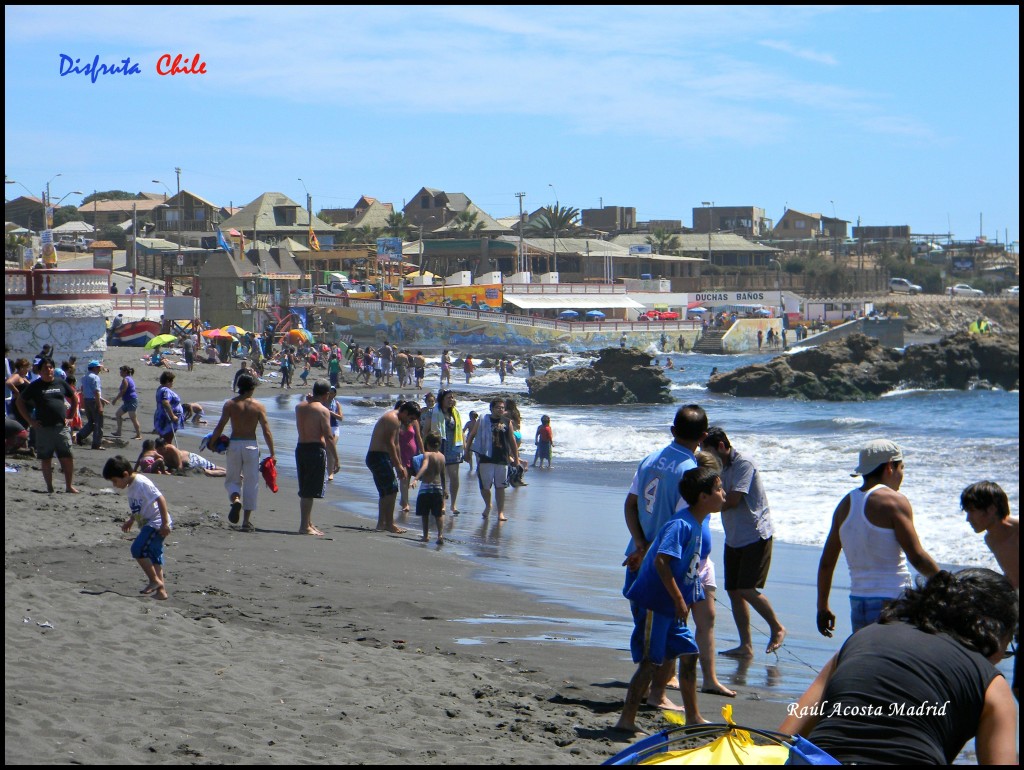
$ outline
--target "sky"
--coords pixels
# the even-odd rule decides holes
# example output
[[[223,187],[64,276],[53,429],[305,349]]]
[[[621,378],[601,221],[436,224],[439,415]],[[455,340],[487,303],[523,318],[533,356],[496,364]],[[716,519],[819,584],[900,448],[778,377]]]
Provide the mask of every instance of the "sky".
[[[266,191],[280,192],[303,204],[308,189],[314,209],[352,207],[362,194],[403,207],[423,186],[463,193],[493,217],[516,215],[521,191],[527,212],[552,203],[584,209],[611,205],[635,207],[638,220],[675,219],[690,227],[694,206],[758,205],[776,223],[788,207],[868,225],[910,225],[912,232],[1015,242],[1019,237],[1019,9],[1015,6],[872,7],[700,6],[239,7],[215,6],[5,6],[5,170],[7,199],[44,188],[74,204],[93,190],[175,191],[180,167],[181,187],[220,205],[242,206]],[[198,54],[205,73],[157,74],[179,53],[187,65]],[[135,73],[75,73],[96,59],[112,68],[128,57]]]

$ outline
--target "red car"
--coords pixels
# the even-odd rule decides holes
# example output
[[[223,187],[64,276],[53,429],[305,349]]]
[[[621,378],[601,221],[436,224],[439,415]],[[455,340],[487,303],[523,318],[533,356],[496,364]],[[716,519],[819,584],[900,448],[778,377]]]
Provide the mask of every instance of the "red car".
[[[643,321],[652,321],[650,320],[661,321],[678,320],[680,316],[676,311],[668,311],[650,310],[638,316],[638,320]]]

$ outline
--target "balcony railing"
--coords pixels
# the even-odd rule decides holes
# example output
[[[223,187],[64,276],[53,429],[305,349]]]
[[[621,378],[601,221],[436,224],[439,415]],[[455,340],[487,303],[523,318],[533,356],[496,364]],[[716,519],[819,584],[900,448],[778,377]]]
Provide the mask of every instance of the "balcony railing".
[[[5,301],[62,301],[111,299],[110,288],[110,271],[101,269],[35,269],[31,270],[5,270]]]

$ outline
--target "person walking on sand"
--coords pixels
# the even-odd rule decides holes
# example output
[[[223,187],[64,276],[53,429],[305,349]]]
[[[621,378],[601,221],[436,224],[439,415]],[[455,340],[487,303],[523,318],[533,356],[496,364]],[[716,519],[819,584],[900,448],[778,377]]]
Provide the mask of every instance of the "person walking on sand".
[[[314,526],[311,517],[314,500],[325,497],[329,472],[333,474],[341,470],[330,425],[330,413],[327,406],[331,398],[330,383],[323,379],[315,381],[311,394],[296,406],[295,411],[298,438],[295,451],[296,469],[299,484],[298,493],[300,500],[300,519],[299,534],[322,536],[323,532]]]
[[[399,487],[399,479],[407,474],[402,464],[398,443],[399,431],[420,418],[420,409],[414,401],[406,401],[396,408],[388,411],[378,419],[372,432],[365,463],[371,472],[379,495],[377,530],[400,534],[406,531],[394,525],[394,509]]]
[[[753,645],[750,627],[750,606],[769,624],[769,640],[765,652],[772,653],[780,648],[787,632],[779,621],[767,597],[759,590],[765,587],[770,566],[773,541],[773,530],[768,503],[760,474],[752,462],[733,448],[724,430],[717,426],[709,429],[704,441],[705,449],[717,456],[723,467],[721,476],[727,493],[726,504],[722,511],[722,521],[725,532],[724,564],[726,589],[732,604],[732,611],[739,635],[739,646],[720,652],[724,657],[753,658]]]
[[[337,386],[331,385],[330,390],[330,399],[327,404],[330,415],[330,423],[333,441],[336,447],[340,438],[341,430],[341,423],[344,419],[343,411],[341,403],[337,396]],[[333,481],[335,474],[331,472],[328,476],[328,481]]]
[[[673,668],[675,659],[679,657],[680,691],[683,699],[687,725],[706,723],[699,711],[696,687],[696,669],[698,646],[686,623],[692,608],[702,597],[698,568],[701,550],[703,521],[710,513],[720,511],[726,498],[719,474],[708,467],[691,467],[683,473],[678,488],[686,504],[679,516],[668,521],[655,537],[639,565],[636,578],[623,593],[637,610],[630,646],[633,660],[639,666],[629,685],[623,709],[615,729],[637,733],[635,718],[645,694],[659,671]]]
[[[510,462],[518,463],[518,452],[510,423],[505,415],[505,404],[504,399],[498,398],[491,401],[489,414],[481,416],[473,426],[467,438],[466,444],[477,456],[477,471],[480,492],[485,505],[482,517],[488,518],[491,511],[491,487],[494,487],[494,500],[499,522],[507,521],[504,511],[505,503],[505,489],[507,485],[507,469]]]
[[[445,497],[450,499],[451,512],[453,516],[460,513],[457,507],[457,500],[460,487],[459,469],[464,459],[464,437],[461,413],[457,410],[455,394],[450,390],[441,390],[431,418],[432,432],[441,438],[441,449],[446,463],[447,483]]]
[[[624,503],[624,518],[631,536],[622,565],[626,567],[623,591],[625,595],[637,577],[639,567],[649,547],[663,527],[686,509],[678,486],[685,472],[698,466],[696,454],[708,429],[708,420],[705,410],[696,403],[678,408],[671,427],[672,442],[643,460],[635,473]],[[712,561],[708,557],[701,574],[701,594],[693,606],[697,644],[701,652],[700,658],[705,691],[730,697],[736,693],[724,686],[717,678],[714,650],[714,602],[706,599],[703,582],[713,583]],[[668,700],[665,691],[675,673],[675,665],[670,660],[654,674],[647,703],[674,711],[677,707]],[[710,544],[711,535],[709,523],[706,519],[702,526],[702,542]],[[642,612],[635,603],[630,603],[634,621],[639,622]]]
[[[141,474],[134,472],[130,461],[119,455],[108,460],[102,471],[103,478],[111,482],[114,487],[127,491],[130,513],[122,526],[122,532],[129,533],[135,521],[139,523],[140,531],[131,547],[131,552],[148,579],[147,585],[139,593],[143,595],[152,595],[155,599],[164,600],[168,598],[163,569],[163,551],[164,541],[170,534],[173,524],[165,498],[153,482]]]
[[[901,448],[892,441],[881,439],[869,442],[860,450],[858,465],[852,476],[863,476],[863,484],[843,497],[835,510],[819,563],[817,578],[817,627],[822,636],[831,637],[835,627],[835,617],[828,604],[834,572],[841,551],[845,552],[850,575],[850,597],[852,633],[877,621],[886,602],[894,599],[911,584],[907,560],[927,579],[939,572],[938,565],[921,545],[913,521],[913,511],[909,500],[898,491],[904,478],[904,458]]]
[[[119,368],[122,379],[118,394],[112,399],[112,406],[120,399],[123,405],[116,411],[117,429],[113,436],[118,437],[122,435],[123,416],[128,415],[136,432],[135,439],[142,439],[141,425],[138,420],[137,413],[139,401],[137,388],[133,378],[134,371],[132,367],[126,365]]]
[[[239,524],[239,512],[245,509],[241,530],[248,532],[256,531],[250,519],[257,507],[260,475],[259,469],[260,452],[256,434],[257,425],[262,431],[271,458],[275,455],[274,443],[264,406],[253,398],[258,381],[252,373],[245,373],[237,378],[238,395],[224,403],[221,416],[208,441],[209,447],[215,447],[228,423],[231,427],[230,443],[227,449],[225,487],[229,496],[230,507],[228,519],[231,524]]]
[[[15,405],[25,422],[34,432],[36,458],[40,460],[41,469],[48,493],[54,493],[52,473],[52,459],[55,453],[65,479],[65,490],[69,493],[79,493],[73,485],[74,464],[71,433],[68,423],[68,408],[65,401],[71,404],[72,409],[78,409],[78,393],[63,379],[55,378],[55,365],[51,357],[41,357],[37,366],[40,377],[23,387],[16,397]]]
[[[88,364],[87,373],[83,379],[81,391],[83,407],[86,414],[86,422],[76,437],[77,446],[83,446],[87,438],[91,437],[91,449],[96,450],[101,449],[104,423],[102,387],[100,372],[102,365],[100,361],[94,360]]]
[[[429,520],[433,515],[437,528],[437,543],[443,545],[445,480],[445,455],[440,451],[442,440],[437,434],[430,434],[426,439],[422,462],[414,480],[420,482],[416,503],[416,513],[422,520],[423,542],[429,542]]]

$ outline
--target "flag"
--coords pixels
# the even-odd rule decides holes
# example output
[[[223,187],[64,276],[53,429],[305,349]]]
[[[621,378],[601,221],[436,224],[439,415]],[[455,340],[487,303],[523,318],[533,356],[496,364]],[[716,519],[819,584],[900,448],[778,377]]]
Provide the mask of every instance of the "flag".
[[[309,245],[312,250],[319,252],[320,250],[320,245],[316,235],[311,227],[309,231]]]
[[[233,256],[233,250],[219,227],[218,227],[216,231],[217,235],[217,242],[219,247],[229,254]]]

